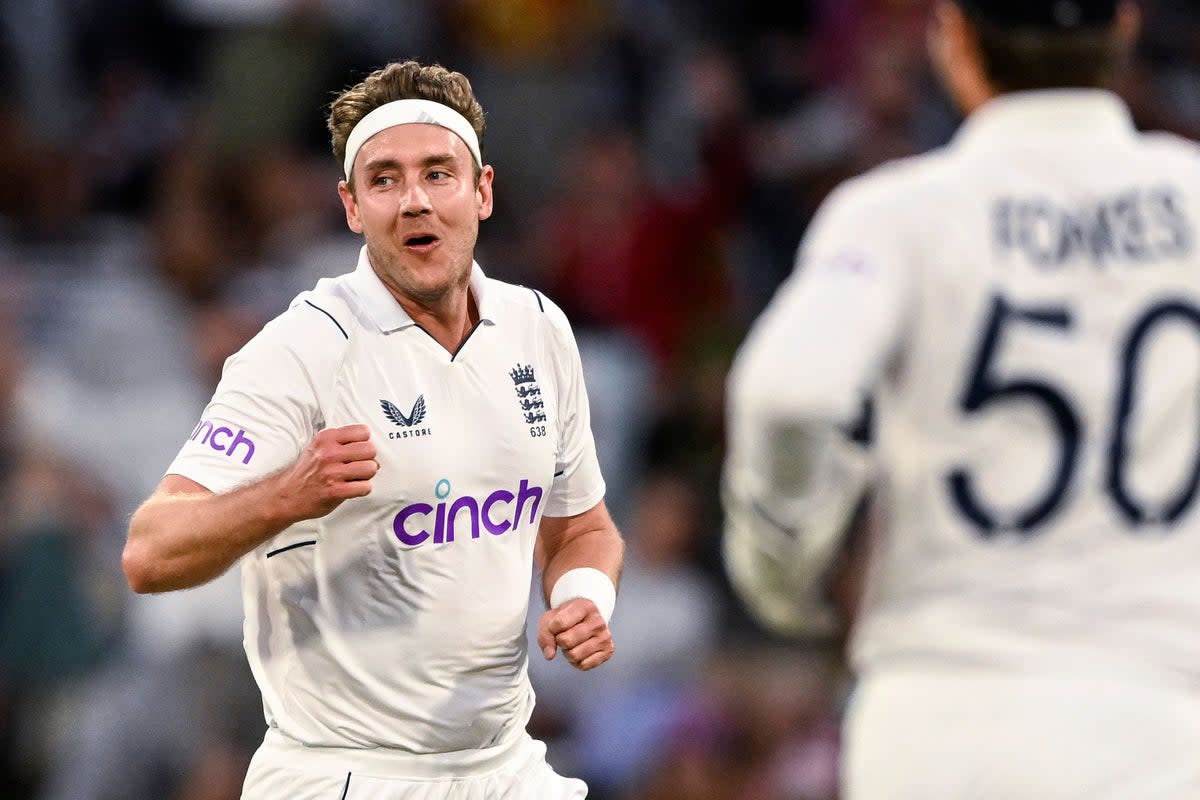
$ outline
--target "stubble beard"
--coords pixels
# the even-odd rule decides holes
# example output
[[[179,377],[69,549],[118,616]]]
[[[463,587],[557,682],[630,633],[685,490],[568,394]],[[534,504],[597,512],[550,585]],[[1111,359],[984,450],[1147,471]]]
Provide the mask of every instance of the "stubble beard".
[[[434,285],[422,285],[415,280],[419,272],[404,265],[406,254],[387,247],[378,247],[370,240],[366,240],[367,254],[379,278],[393,294],[399,294],[420,306],[430,309],[440,306],[454,291],[466,288],[469,283],[473,265],[474,238],[466,248],[466,253],[452,260],[445,270],[445,279]],[[442,244],[449,247],[452,241],[446,240]]]
[[[448,276],[445,281],[433,286],[422,286],[410,279],[408,270],[404,268],[399,257],[393,259],[384,257],[368,244],[368,250],[372,263],[379,266],[382,273],[381,280],[394,291],[398,292],[419,305],[430,307],[438,305],[454,290],[468,285],[471,268],[470,261],[462,266],[455,265],[450,267]]]
[[[449,282],[443,285],[430,288],[422,288],[411,284],[405,285],[401,283],[398,288],[408,297],[422,306],[431,307],[439,304],[450,292],[455,282]]]

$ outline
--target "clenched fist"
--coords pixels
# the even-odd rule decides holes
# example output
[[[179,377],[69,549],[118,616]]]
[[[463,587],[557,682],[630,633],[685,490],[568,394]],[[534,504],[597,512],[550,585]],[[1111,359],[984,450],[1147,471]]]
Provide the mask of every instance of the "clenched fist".
[[[366,424],[353,424],[341,427],[325,429],[316,434],[294,462],[278,476],[280,498],[297,519],[310,519],[325,516],[347,499],[365,496],[373,490],[371,480],[378,471],[375,445],[369,440],[370,432]]]
[[[545,658],[551,661],[558,649],[562,650],[569,663],[583,671],[597,667],[611,658],[615,651],[611,631],[593,601],[583,598],[575,598],[543,613],[539,620],[537,640]]]

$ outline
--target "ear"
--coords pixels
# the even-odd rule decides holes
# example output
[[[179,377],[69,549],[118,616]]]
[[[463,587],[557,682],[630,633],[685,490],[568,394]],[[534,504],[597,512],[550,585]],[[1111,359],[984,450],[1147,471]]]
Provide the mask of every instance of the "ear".
[[[346,180],[340,180],[338,186],[338,193],[345,210],[347,225],[354,232],[359,234],[363,233],[363,228],[354,191],[350,187]]]
[[[482,221],[487,219],[493,214],[493,192],[494,170],[491,165],[484,165],[476,189],[476,195],[478,210],[478,219]]]

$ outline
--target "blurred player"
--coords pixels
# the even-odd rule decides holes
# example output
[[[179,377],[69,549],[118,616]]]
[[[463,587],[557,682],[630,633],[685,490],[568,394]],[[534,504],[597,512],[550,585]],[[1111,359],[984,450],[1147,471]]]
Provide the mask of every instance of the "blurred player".
[[[243,797],[255,800],[338,798],[465,800],[477,798],[583,798],[585,784],[558,776],[544,761],[545,747],[525,733],[534,700],[526,672],[525,624],[529,584],[536,561],[550,608],[539,620],[538,644],[547,659],[558,651],[583,671],[606,662],[614,650],[609,628],[623,545],[606,509],[577,348],[563,312],[538,292],[488,279],[472,260],[479,226],[493,212],[493,168],[481,159],[484,114],[463,74],[406,61],[387,65],[335,99],[328,119],[334,152],[346,175],[338,187],[349,227],[366,239],[356,269],[304,293],[227,363],[216,393],[157,490],[133,517],[124,554],[125,575],[138,593],[196,587],[241,562],[246,615],[244,647],[263,696],[268,732],[247,774]]]
[[[730,448],[725,472],[726,558],[731,578],[748,605],[778,630],[821,632],[837,624],[825,590],[865,487],[874,487],[886,526],[871,553],[862,604],[851,633],[850,657],[859,681],[845,720],[844,782],[847,800],[1176,800],[1200,797],[1200,228],[1200,148],[1169,135],[1138,133],[1123,102],[1109,90],[1139,25],[1134,7],[1111,0],[962,0],[938,3],[929,41],[936,66],[968,119],[949,145],[935,152],[881,167],[840,187],[828,199],[801,246],[794,272],[752,330],[730,375]],[[850,436],[868,396],[874,405],[871,451]]]

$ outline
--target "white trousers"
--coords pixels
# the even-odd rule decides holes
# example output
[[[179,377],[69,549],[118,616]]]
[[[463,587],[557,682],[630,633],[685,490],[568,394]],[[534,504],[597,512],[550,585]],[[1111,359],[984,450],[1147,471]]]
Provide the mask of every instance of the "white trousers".
[[[243,788],[242,800],[532,800],[583,800],[588,793],[585,782],[558,776],[545,760],[546,745],[524,734],[507,744],[485,750],[423,755],[343,748],[308,748],[271,729],[252,759]]]
[[[964,675],[956,673],[890,673],[866,678],[856,689],[844,722],[843,782],[846,800],[1176,800],[1200,797],[1200,693],[1113,680]]]

